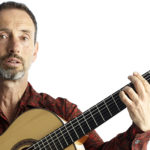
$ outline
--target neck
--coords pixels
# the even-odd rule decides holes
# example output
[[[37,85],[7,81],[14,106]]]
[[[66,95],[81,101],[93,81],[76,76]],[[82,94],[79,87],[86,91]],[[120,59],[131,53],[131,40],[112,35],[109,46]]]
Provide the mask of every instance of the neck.
[[[25,75],[25,76],[18,80],[13,80],[15,81],[9,80],[5,80],[0,78],[0,90],[1,88],[0,93],[0,108],[3,109],[5,108],[6,109],[10,107],[16,107],[16,106],[18,102],[22,96],[26,88],[28,83],[27,80],[27,75]]]

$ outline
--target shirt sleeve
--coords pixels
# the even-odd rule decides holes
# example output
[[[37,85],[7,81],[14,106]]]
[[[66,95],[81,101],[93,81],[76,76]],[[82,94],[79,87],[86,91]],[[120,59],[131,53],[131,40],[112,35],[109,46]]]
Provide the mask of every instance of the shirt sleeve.
[[[146,132],[136,134],[136,135],[132,143],[132,149],[135,150],[148,150],[150,149],[146,146],[148,146],[148,142],[150,141],[150,131]]]
[[[99,147],[99,150],[148,150],[147,148],[147,144],[150,139],[150,131],[146,132],[141,131],[137,126],[133,123],[131,127],[125,132],[117,135],[116,137],[109,141],[104,143],[103,145]]]

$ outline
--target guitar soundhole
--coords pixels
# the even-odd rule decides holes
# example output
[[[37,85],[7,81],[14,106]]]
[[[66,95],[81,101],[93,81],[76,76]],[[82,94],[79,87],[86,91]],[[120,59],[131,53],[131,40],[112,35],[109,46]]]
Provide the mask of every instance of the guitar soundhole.
[[[12,149],[10,150],[21,150],[19,149],[23,150],[26,150],[33,144],[38,140],[30,139],[25,139],[21,141],[20,141],[14,145]]]

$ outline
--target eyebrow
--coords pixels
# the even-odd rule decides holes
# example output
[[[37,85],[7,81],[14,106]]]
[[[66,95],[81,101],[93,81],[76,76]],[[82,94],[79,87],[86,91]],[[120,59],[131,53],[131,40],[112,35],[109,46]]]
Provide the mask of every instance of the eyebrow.
[[[22,29],[24,30],[20,30],[18,31],[22,31],[22,32],[31,34],[32,32],[30,30],[26,30]]]
[[[11,31],[7,28],[0,28],[0,31],[5,31],[9,32]]]
[[[24,33],[32,34],[30,33],[33,33],[29,30],[21,29],[23,30],[18,30]],[[7,28],[0,28],[0,31],[3,31],[10,32],[11,30]]]

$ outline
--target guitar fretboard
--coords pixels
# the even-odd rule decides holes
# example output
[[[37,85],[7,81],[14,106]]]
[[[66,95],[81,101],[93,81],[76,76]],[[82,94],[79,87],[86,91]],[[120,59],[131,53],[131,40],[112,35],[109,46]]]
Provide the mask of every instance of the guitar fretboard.
[[[120,99],[119,94],[122,88],[121,89],[117,91],[100,102],[86,111],[82,114],[64,125],[48,135],[39,141],[34,144],[29,148],[26,150],[38,150],[36,149],[45,150],[62,150],[64,149],[73,143],[77,140],[105,122],[117,114],[121,111],[126,108],[126,107]],[[150,81],[150,72],[146,72],[143,76],[149,83]],[[134,88],[132,83],[129,83],[128,86],[130,86]]]

